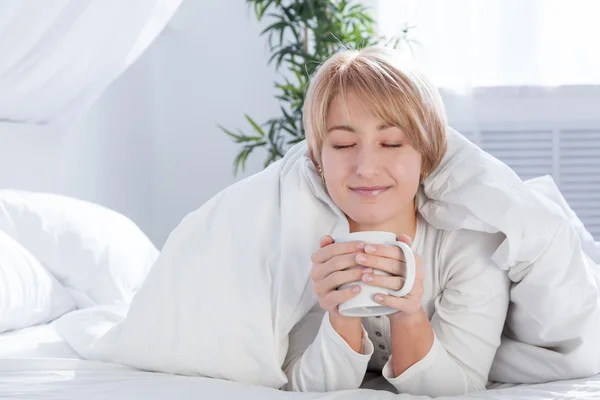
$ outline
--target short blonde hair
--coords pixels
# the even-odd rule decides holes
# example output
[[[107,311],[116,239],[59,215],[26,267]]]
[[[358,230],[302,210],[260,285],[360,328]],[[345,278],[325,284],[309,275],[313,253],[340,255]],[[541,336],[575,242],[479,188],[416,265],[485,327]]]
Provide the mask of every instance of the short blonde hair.
[[[370,47],[360,50],[347,50],[335,54],[319,67],[309,86],[304,103],[303,122],[308,145],[315,159],[320,165],[322,147],[327,131],[327,117],[330,104],[336,96],[340,96],[343,104],[349,93],[356,95],[368,110],[388,124],[401,128],[408,136],[416,150],[422,154],[422,175],[426,176],[438,166],[447,148],[446,133],[446,115],[441,97],[434,85],[409,63],[405,63],[402,57],[396,50],[382,47]]]

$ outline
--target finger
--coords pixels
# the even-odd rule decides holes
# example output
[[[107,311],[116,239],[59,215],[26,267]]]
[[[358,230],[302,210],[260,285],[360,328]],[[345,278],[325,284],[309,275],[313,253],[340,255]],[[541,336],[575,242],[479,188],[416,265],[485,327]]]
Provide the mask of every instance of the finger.
[[[421,307],[419,300],[415,298],[397,297],[379,293],[373,297],[373,300],[379,304],[383,305],[408,314],[413,314],[419,311]]]
[[[364,282],[370,285],[388,289],[396,291],[400,290],[404,286],[405,280],[403,277],[393,276],[377,275],[368,273],[364,273],[361,278]]]
[[[328,235],[326,235],[320,239],[320,248],[322,248],[334,243],[334,241],[332,237]]]
[[[311,273],[311,277],[315,282],[320,281],[324,279],[328,276],[335,272],[347,269],[358,266],[356,259],[356,253],[350,253],[352,254],[347,254],[336,256],[322,264],[318,264],[313,268],[313,272]]]
[[[354,285],[347,288],[340,290],[334,290],[324,297],[323,303],[321,305],[325,310],[338,312],[337,307],[342,303],[354,297],[360,293],[361,289],[360,285]]]
[[[394,275],[402,276],[406,276],[406,268],[404,262],[396,259],[383,257],[378,256],[370,254],[363,254],[361,253],[356,255],[355,261],[359,265],[367,267],[371,267],[375,269],[387,272]]]
[[[317,295],[321,295],[333,290],[335,290],[342,285],[352,282],[360,281],[362,276],[364,272],[371,273],[374,271],[368,268],[351,268],[351,269],[340,271],[335,272],[329,275],[323,279],[315,282],[315,291]]]
[[[393,245],[371,244],[366,244],[363,251],[367,254],[393,259],[405,262],[405,258],[403,253],[401,249],[397,246]]]
[[[404,242],[405,243],[411,247],[412,247],[413,242],[412,238],[405,234],[402,234],[398,236],[398,241]]]
[[[360,250],[364,247],[364,242],[358,241],[353,241],[351,242],[332,243],[318,250],[313,254],[311,258],[313,263],[323,263],[327,261],[336,256],[344,254],[348,254]]]

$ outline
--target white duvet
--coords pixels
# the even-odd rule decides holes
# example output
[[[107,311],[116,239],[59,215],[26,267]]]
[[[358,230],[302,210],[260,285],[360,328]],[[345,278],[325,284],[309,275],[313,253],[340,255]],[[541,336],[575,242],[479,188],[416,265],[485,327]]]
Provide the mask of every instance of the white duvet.
[[[57,326],[62,336],[84,357],[95,360],[110,361],[148,370],[218,378],[279,389],[287,382],[281,367],[287,351],[289,331],[316,302],[309,279],[310,256],[324,234],[338,235],[349,231],[346,219],[329,199],[308,156],[305,143],[300,143],[289,151],[284,158],[263,171],[224,190],[183,220],[170,236],[160,256],[131,305],[127,318],[105,311],[80,311],[64,316]],[[499,268],[506,269],[512,281],[511,302],[504,336],[491,371],[490,379],[502,382],[544,382],[588,376],[600,372],[600,277],[598,266],[582,250],[578,236],[560,207],[523,183],[508,167],[482,151],[450,129],[448,151],[441,165],[424,182],[425,201],[418,208],[423,217],[437,228],[503,232],[507,237],[492,257]]]

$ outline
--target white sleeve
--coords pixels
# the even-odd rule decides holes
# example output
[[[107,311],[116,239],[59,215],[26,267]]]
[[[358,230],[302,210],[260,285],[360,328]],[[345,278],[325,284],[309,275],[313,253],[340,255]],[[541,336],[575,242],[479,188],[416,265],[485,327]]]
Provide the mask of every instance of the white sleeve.
[[[281,389],[289,391],[316,392],[325,392],[350,389],[358,389],[363,381],[369,361],[373,352],[373,346],[364,328],[361,353],[355,352],[339,334],[332,327],[329,318],[329,313],[324,313],[317,305],[291,330],[289,341],[289,348],[283,368],[288,379],[288,383]]]
[[[489,259],[502,240],[501,236],[464,231],[453,233],[457,238],[444,241],[439,258],[436,262],[441,262],[441,278],[446,284],[441,294],[436,298],[431,323],[435,336],[433,345],[428,354],[397,377],[393,376],[391,360],[385,365],[382,374],[401,393],[434,397],[456,395],[485,390],[491,365],[500,342],[509,303],[509,290],[510,282],[506,271],[500,269]]]

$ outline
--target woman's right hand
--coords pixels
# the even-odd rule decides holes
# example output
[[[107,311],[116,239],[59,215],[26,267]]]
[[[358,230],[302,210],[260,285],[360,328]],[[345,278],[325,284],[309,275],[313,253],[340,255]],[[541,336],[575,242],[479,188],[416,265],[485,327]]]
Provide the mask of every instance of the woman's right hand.
[[[333,329],[337,332],[356,353],[361,353],[363,337],[362,321],[360,317],[346,317],[339,314],[338,306],[342,303],[360,293],[361,286],[355,284],[343,289],[336,289],[341,285],[356,281],[361,281],[362,275],[366,273],[373,273],[372,268],[359,267],[354,269],[358,264],[356,259],[359,253],[364,253],[364,242],[352,242],[334,243],[332,236],[324,236],[320,242],[320,248],[312,256],[313,267],[311,273],[315,292],[318,297],[320,306],[329,313],[329,320]]]
[[[351,268],[358,266],[356,258],[359,254],[364,253],[364,242],[352,242],[334,243],[332,236],[325,236],[320,241],[320,248],[311,257],[313,265],[311,274],[314,290],[318,298],[320,306],[334,317],[338,318],[361,319],[341,316],[338,311],[338,306],[342,303],[360,293],[361,287],[357,284],[343,289],[337,290],[340,285],[361,280],[363,274],[368,273],[372,274],[374,269],[365,267]]]

